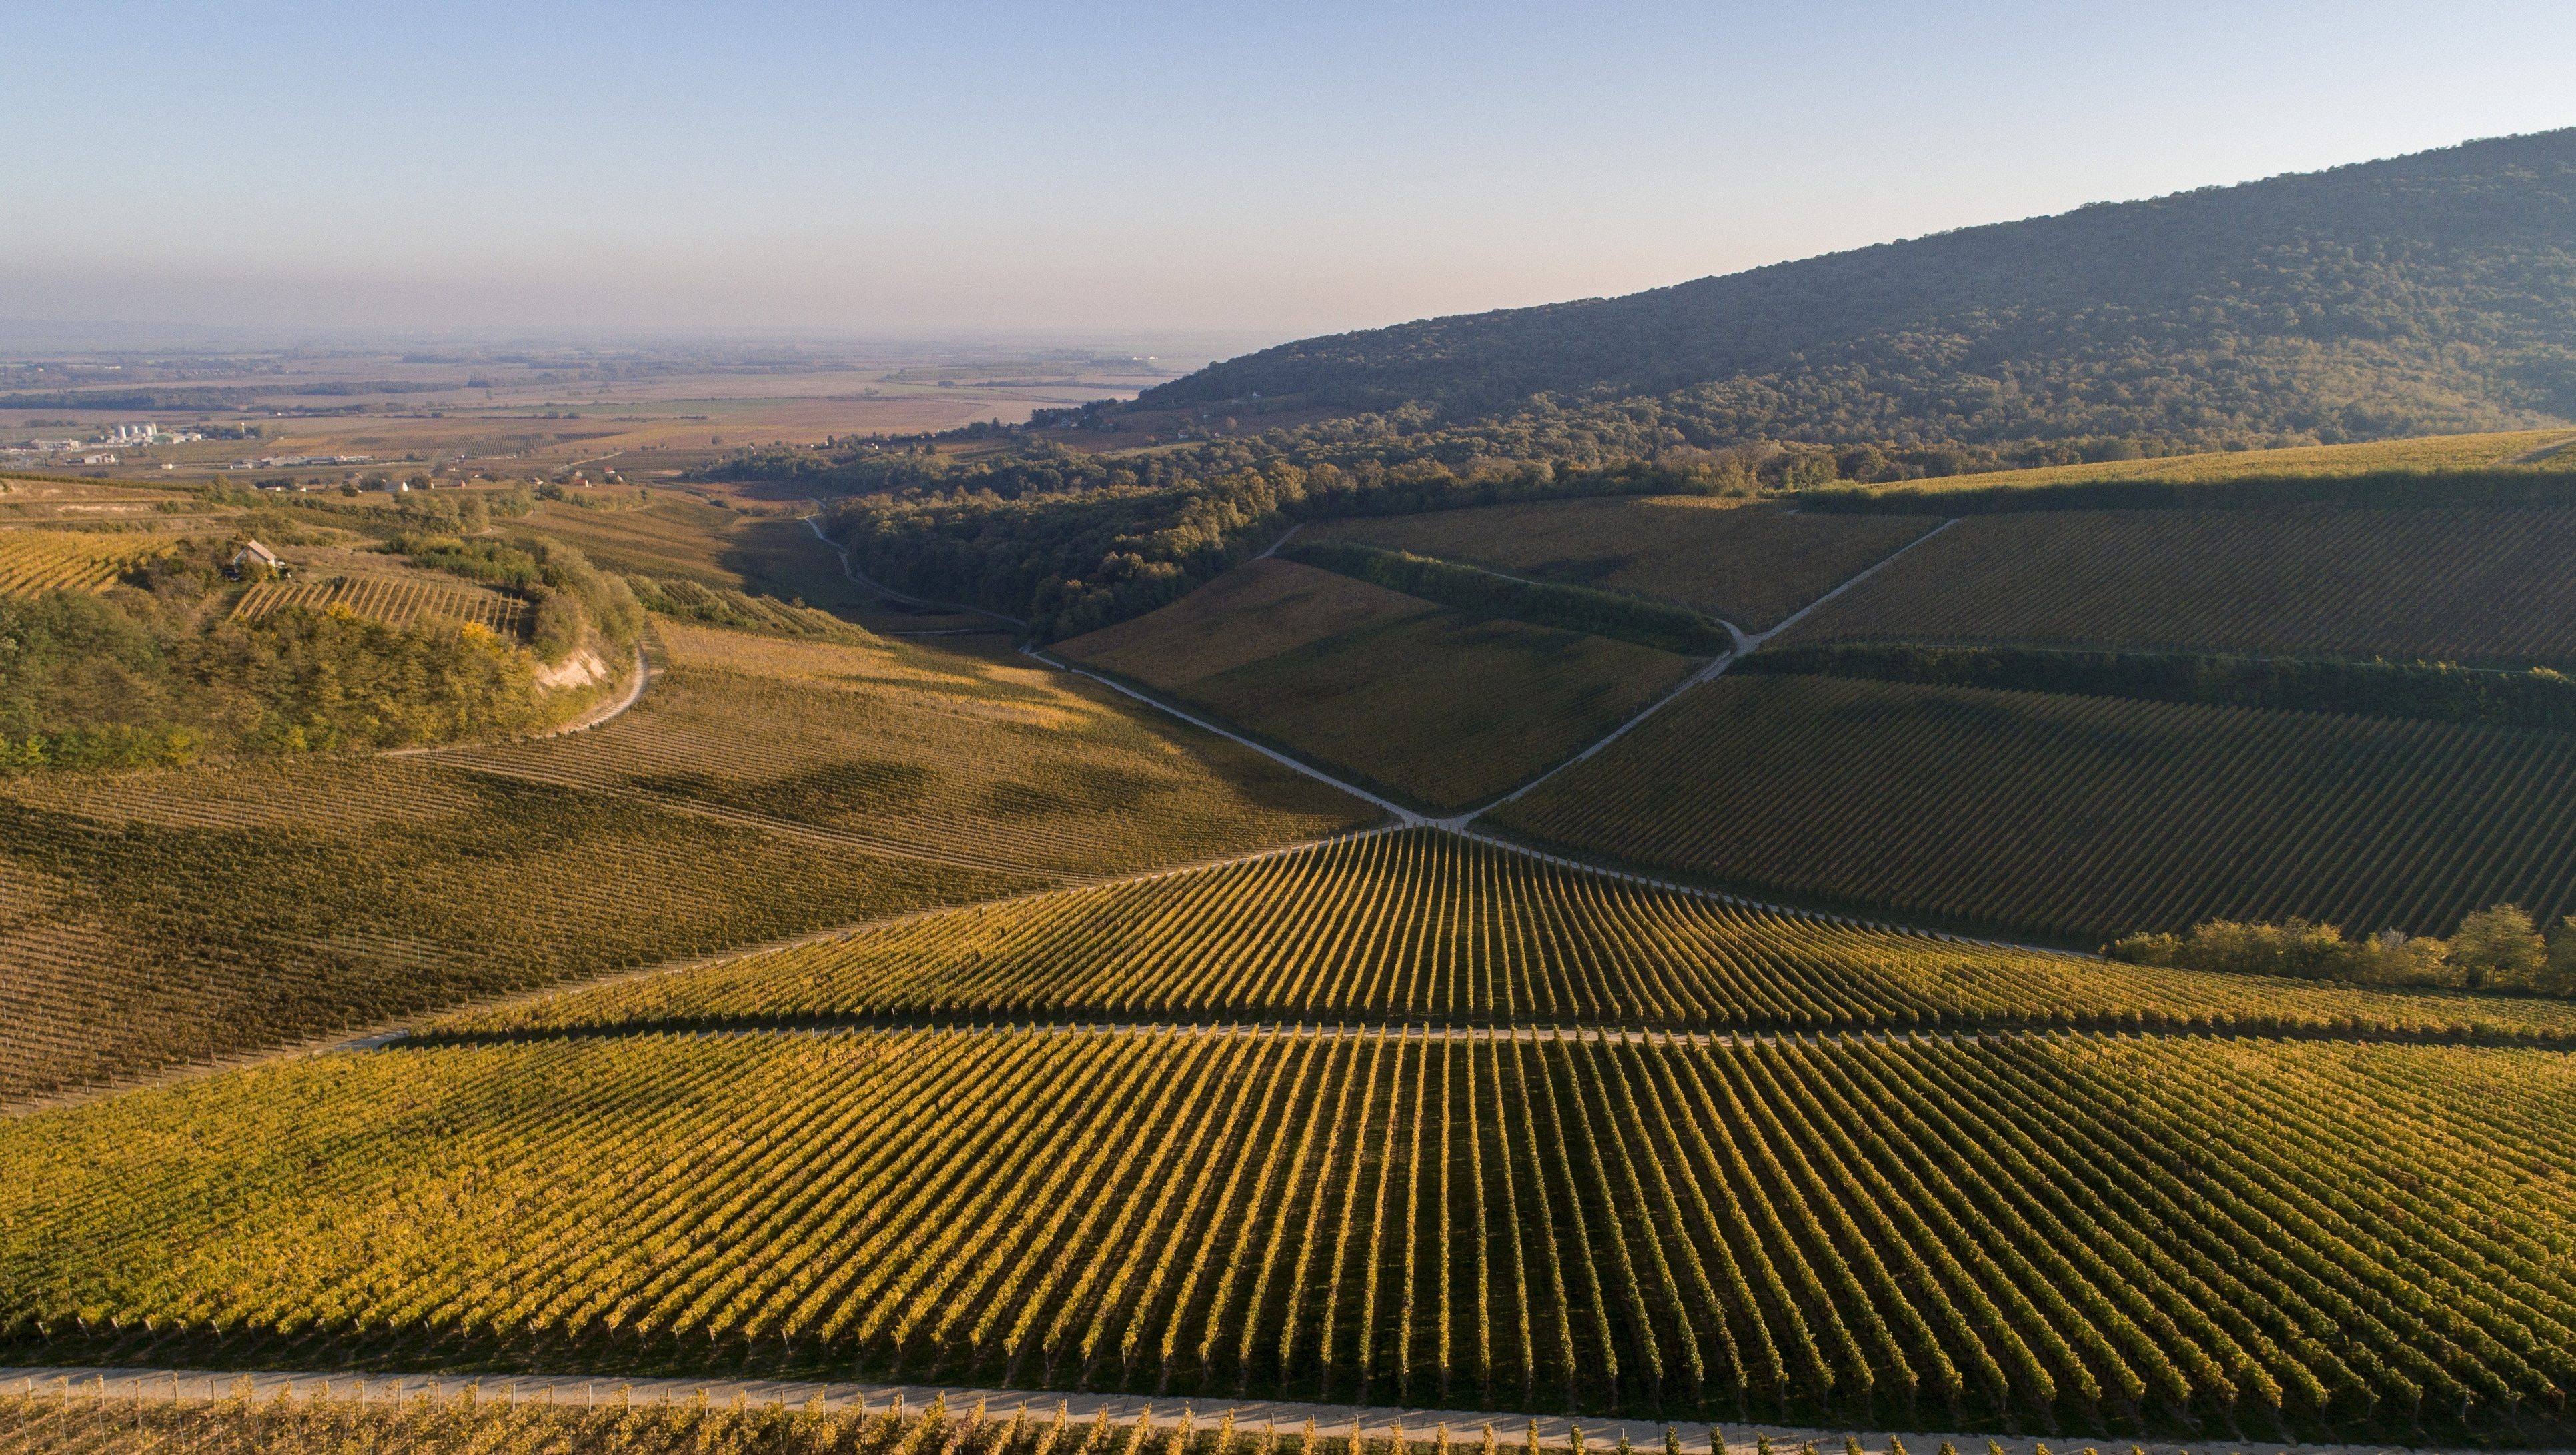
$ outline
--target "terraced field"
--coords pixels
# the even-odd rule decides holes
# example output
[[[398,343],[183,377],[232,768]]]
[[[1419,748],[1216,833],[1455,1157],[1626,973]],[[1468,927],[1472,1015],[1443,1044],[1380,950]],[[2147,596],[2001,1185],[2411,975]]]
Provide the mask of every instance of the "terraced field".
[[[1098,687],[1022,667],[908,647],[835,647],[676,626],[665,629],[672,665],[637,707],[607,726],[567,737],[424,757],[230,765],[96,778],[0,780],[0,1098],[273,1044],[571,976],[741,946],[896,912],[1287,842],[1373,820],[1375,811],[1218,738],[1170,731]]]
[[[351,577],[325,581],[256,583],[245,591],[232,612],[233,620],[254,623],[290,605],[322,612],[338,606],[397,629],[425,622],[459,622],[477,625],[508,636],[523,634],[531,614],[526,602],[496,591],[425,581]]]
[[[2576,1060],[2539,1051],[2073,1036],[1958,1042],[1864,1038],[1713,1046],[1664,1040],[1449,1039],[1381,1027],[1277,1032],[895,1031],[681,1040],[639,1036],[312,1058],[0,1125],[0,1325],[9,1346],[132,1363],[331,1349],[345,1359],[640,1371],[713,1367],[1144,1391],[1175,1399],[1241,1395],[1944,1425],[2021,1420],[2083,1437],[2141,1430],[2565,1440],[2559,1390],[2576,1370],[2576,1188]]]
[[[2565,664],[2576,660],[2576,575],[2565,564],[2576,551],[2576,510],[2462,510],[2109,511],[2004,513],[1969,517],[1783,635],[1784,644],[1864,639],[2050,643],[2421,659],[2479,664]]]
[[[168,548],[169,538],[131,533],[0,529],[0,596],[34,596],[53,591],[101,591],[143,561]]]
[[[1479,619],[1312,567],[1268,559],[1251,563],[1157,612],[1057,645],[1066,658],[1127,676],[1290,748],[1367,786],[1442,812],[1462,808],[1508,790],[1595,739],[1681,681],[1696,666],[1692,660],[1634,645],[1516,622]]]
[[[1770,507],[1703,497],[1609,497],[1322,522],[1305,527],[1300,538],[1344,539],[1551,581],[1567,582],[1672,602],[1721,618],[1748,632],[1762,631],[1937,525],[1935,517],[1800,515]]]
[[[1971,944],[1753,909],[1562,867],[1438,829],[1350,837],[1258,860],[930,915],[824,942],[453,1017],[428,1028],[449,1038],[536,1032],[815,1026],[875,1018],[1226,1023],[1288,1019],[1387,1020],[1441,1026],[1630,1026],[1737,1032],[2066,1027],[2519,1038],[2576,1044],[2576,1003],[2466,994],[2390,994],[2310,982],[2179,972]]]
[[[1486,821],[1524,838],[1710,881],[2088,943],[2215,918],[2270,920],[2302,915],[2360,932],[2448,933],[2465,913],[2511,899],[2550,924],[2576,906],[2576,737],[2508,729],[1802,677],[1725,677],[1694,692],[1603,752],[1501,808]]]

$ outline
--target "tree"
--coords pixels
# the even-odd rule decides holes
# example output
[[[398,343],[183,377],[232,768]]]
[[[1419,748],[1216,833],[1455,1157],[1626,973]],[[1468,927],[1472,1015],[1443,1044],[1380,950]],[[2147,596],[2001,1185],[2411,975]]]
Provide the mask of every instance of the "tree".
[[[2548,962],[2548,951],[2528,914],[2509,902],[2467,916],[2451,939],[2451,962],[2464,973],[2468,986],[2537,989]]]

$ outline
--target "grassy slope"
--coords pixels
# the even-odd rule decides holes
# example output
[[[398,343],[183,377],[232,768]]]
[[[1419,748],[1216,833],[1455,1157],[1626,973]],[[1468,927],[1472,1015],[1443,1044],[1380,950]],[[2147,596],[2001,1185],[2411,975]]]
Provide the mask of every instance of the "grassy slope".
[[[0,1126],[0,1347],[16,1362],[187,1365],[219,1361],[808,1375],[1139,1390],[1175,1400],[1257,1396],[1868,1424],[2037,1422],[2070,1435],[2250,1428],[2281,1436],[2564,1442],[2549,1372],[2567,1364],[2576,1285],[2558,1251],[2576,1234],[2572,1061],[2529,1051],[2077,1036],[1992,1043],[1848,1041],[1702,1046],[1337,1037],[971,1030],[799,1037],[573,1039],[308,1059]],[[2307,1334],[2321,1307],[2348,1311],[2334,1340]]]
[[[2321,919],[2353,929],[2448,933],[2465,912],[2512,899],[2548,921],[2576,909],[2576,738],[2499,729],[1798,677],[1723,678],[1495,815],[1498,825],[1532,839],[1724,883],[2095,944],[2136,929],[2178,929],[2208,917]]]
[[[1136,678],[1368,782],[1439,810],[1462,808],[1509,789],[1605,732],[1681,679],[1692,663],[1669,653],[1515,622],[1477,619],[1334,574],[1275,560],[1251,563],[1224,592],[1211,587],[1146,617],[1059,645],[1064,655]]]
[[[1907,489],[1931,491],[2012,486],[2051,486],[2109,480],[2155,480],[2189,483],[2268,478],[2331,478],[2392,472],[2486,470],[2524,465],[2539,473],[2576,469],[2575,432],[2563,428],[2423,436],[2343,445],[2323,445],[2268,450],[2216,451],[2143,460],[2114,461],[1962,475],[1906,482]]]
[[[1307,527],[1305,536],[1348,540],[1535,577],[1668,601],[1720,617],[1747,631],[1761,631],[1936,524],[1930,517],[1801,515],[1725,500],[1694,497],[1610,497],[1323,522]]]
[[[909,647],[825,648],[672,626],[670,673],[627,715],[587,734],[433,757],[245,764],[94,779],[23,779],[0,785],[0,862],[9,870],[0,937],[0,1096],[155,1067],[169,1059],[235,1052],[572,975],[760,941],[925,905],[971,900],[1087,874],[1204,857],[1341,829],[1374,816],[1358,804],[1218,738],[1184,731],[1096,686],[988,659]]]
[[[1801,623],[1783,642],[1879,639],[2042,643],[2420,658],[2476,663],[2566,663],[2576,655],[2576,510],[2080,511],[1969,517]]]

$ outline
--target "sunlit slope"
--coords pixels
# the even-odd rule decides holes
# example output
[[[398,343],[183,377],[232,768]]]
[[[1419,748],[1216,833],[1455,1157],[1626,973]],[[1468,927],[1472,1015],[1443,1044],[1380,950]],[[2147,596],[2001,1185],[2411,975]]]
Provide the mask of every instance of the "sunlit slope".
[[[1375,811],[1230,743],[1176,726],[1096,686],[1023,666],[896,645],[837,647],[669,626],[669,666],[628,714],[580,735],[423,757],[258,761],[108,777],[21,777],[0,784],[0,1097],[270,1045],[561,978],[736,947],[929,905],[980,899],[1076,878],[1263,847],[1374,821]]]
[[[1746,888],[2095,944],[2138,930],[2179,929],[2206,918],[2326,920],[2358,932],[2448,933],[2465,913],[2511,899],[2549,923],[2576,908],[2576,737],[2489,727],[1802,677],[1726,676],[1692,693],[1607,749],[1500,809],[1487,821],[1536,842]]]
[[[614,1037],[319,1057],[0,1125],[0,1349],[17,1362],[375,1361],[587,1372],[712,1372],[1132,1390],[1178,1401],[1265,1396],[1911,1427],[2042,1423],[2071,1437],[2241,1429],[2282,1437],[2563,1443],[2571,1435],[2556,1393],[2576,1370],[2576,1277],[2560,1250],[2576,1232],[2576,1062],[2551,1052],[2089,1036],[1695,1045],[1664,1040],[1438,1039],[1375,1026],[1313,1033],[990,1029],[713,1038]]]
[[[431,1024],[431,1035],[810,1026],[874,1019],[1240,1022],[1385,1020],[1446,1026],[1610,1025],[1740,1032],[2060,1027],[2310,1033],[2362,1029],[2391,1035],[2576,1038],[2576,1004],[2495,996],[2384,993],[2299,981],[2154,969],[1983,945],[1748,908],[1560,866],[1437,829],[1352,837],[1256,861],[929,915],[830,941],[478,1011]]]
[[[1326,571],[1275,559],[1247,564],[1157,612],[1059,644],[1055,650],[1069,659],[1127,676],[1375,787],[1441,812],[1461,809],[1507,790],[1578,750],[1680,682],[1695,665],[1689,658],[1581,633],[1469,615]]]

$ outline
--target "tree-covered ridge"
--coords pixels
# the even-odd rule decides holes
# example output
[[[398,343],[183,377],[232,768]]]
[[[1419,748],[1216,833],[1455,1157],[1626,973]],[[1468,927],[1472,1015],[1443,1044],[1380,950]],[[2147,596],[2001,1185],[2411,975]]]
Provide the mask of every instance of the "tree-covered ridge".
[[[1137,408],[1255,407],[1288,399],[1371,412],[1423,404],[1442,422],[1584,413],[1609,401],[1642,401],[1693,444],[1779,439],[1971,443],[2078,438],[2337,440],[2488,428],[2576,412],[2576,133],[2563,130],[1878,245],[1620,297],[1446,318],[1296,342],[1230,361],[1147,391]]]

